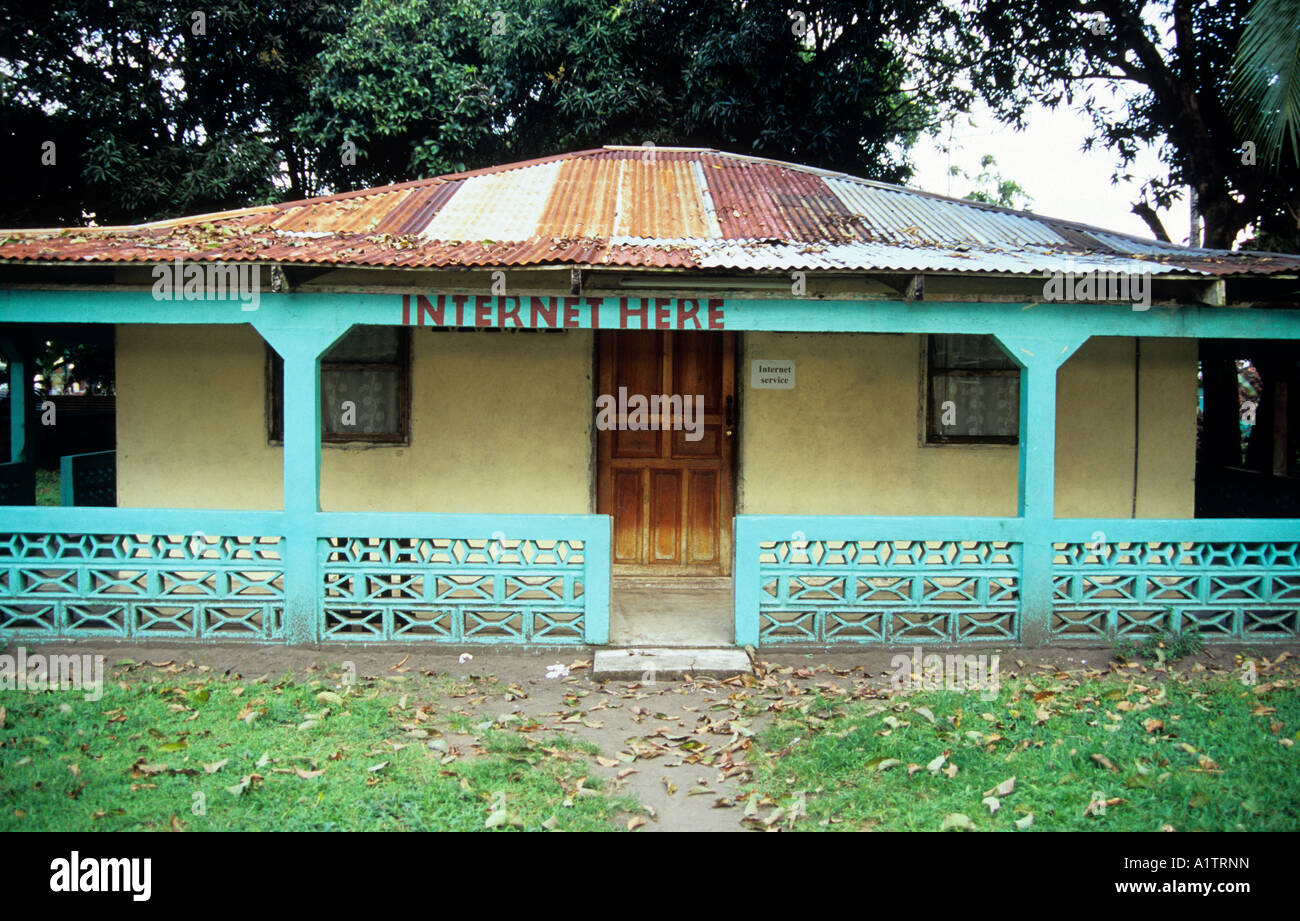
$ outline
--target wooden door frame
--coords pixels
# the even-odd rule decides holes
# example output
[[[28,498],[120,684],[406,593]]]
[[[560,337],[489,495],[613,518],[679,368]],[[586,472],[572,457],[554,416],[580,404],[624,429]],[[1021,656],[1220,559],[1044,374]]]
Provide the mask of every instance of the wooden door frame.
[[[614,577],[652,578],[659,576],[670,578],[734,579],[734,521],[738,498],[740,395],[741,333],[733,331],[662,330],[662,332],[687,332],[724,337],[723,357],[721,375],[723,390],[723,420],[721,436],[731,442],[727,460],[720,468],[722,509],[717,518],[718,571],[706,571],[697,566],[673,566],[646,564],[635,566],[611,562]],[[595,372],[593,379],[592,417],[594,496],[596,512],[607,508],[612,518],[613,479],[610,473],[612,438],[603,436],[594,424],[596,397],[604,393],[614,393],[612,347],[621,332],[643,332],[643,330],[621,330],[603,329],[596,331],[594,346]],[[731,396],[731,436],[726,435],[726,397]]]

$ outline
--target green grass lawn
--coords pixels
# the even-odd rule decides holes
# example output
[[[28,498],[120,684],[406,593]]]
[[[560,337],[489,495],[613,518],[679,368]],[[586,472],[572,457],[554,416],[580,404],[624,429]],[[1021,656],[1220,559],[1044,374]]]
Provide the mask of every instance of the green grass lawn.
[[[35,476],[35,505],[40,506],[60,506],[62,501],[60,483],[61,475],[59,470],[38,469],[34,470]]]
[[[1077,678],[1050,670],[1039,676],[1006,680],[995,700],[983,701],[977,692],[919,691],[878,701],[814,695],[806,708],[789,709],[757,739],[762,753],[748,799],[749,825],[814,829],[940,830],[944,827],[987,830],[1300,830],[1300,756],[1293,744],[1300,736],[1300,696],[1294,671],[1245,687],[1232,671]]]
[[[0,691],[0,830],[137,830],[179,828],[189,830],[480,830],[486,828],[601,830],[617,828],[617,814],[637,808],[629,798],[604,796],[586,767],[593,747],[569,739],[547,738],[519,720],[469,727],[476,735],[457,741],[448,737],[458,697],[495,691],[490,682],[457,683],[445,677],[404,681],[359,681],[347,690],[334,680],[295,681],[287,678],[258,682],[142,671],[105,681],[104,699],[91,703],[78,693]]]

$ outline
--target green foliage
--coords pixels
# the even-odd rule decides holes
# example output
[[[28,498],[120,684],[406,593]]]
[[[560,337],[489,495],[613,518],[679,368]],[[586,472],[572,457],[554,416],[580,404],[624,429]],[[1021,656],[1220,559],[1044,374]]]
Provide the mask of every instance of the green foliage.
[[[1300,166],[1300,0],[1257,0],[1250,8],[1248,21],[1243,29],[1233,65],[1233,87],[1238,103],[1236,124],[1243,137],[1255,138],[1260,160],[1277,168],[1284,159],[1283,149],[1289,145],[1292,162]]]
[[[35,505],[40,506],[58,506],[62,505],[61,486],[61,474],[59,470],[49,470],[38,468],[34,471],[35,477]]]
[[[906,37],[939,34],[956,13],[902,0],[859,3],[830,0],[792,10],[774,0],[405,0],[236,0],[208,12],[203,35],[194,34],[194,10],[173,0],[136,0],[46,8],[0,0],[0,133],[7,138],[13,172],[0,195],[0,224],[12,226],[134,222],[357,188],[611,143],[710,146],[901,181],[911,173],[905,152],[919,131],[932,127],[949,107],[969,102],[971,92],[944,78],[942,47],[926,50],[923,67],[909,73]],[[55,143],[56,163],[41,164],[42,144]],[[356,145],[355,164],[343,150]]]
[[[1116,655],[1126,660],[1134,661],[1144,659],[1150,662],[1174,662],[1187,657],[1196,655],[1203,650],[1205,644],[1202,636],[1194,630],[1177,634],[1162,630],[1138,640],[1126,639],[1116,643],[1114,649]]]
[[[1013,180],[1005,179],[996,168],[996,159],[991,155],[987,154],[981,157],[981,171],[975,176],[955,165],[949,169],[951,175],[961,177],[972,183],[974,187],[963,197],[969,200],[1011,208],[1030,209],[1032,200],[1023,187]]]
[[[1236,131],[1232,109],[1233,62],[1247,19],[1251,0],[1117,0],[1105,3],[1046,4],[1033,0],[969,0],[961,5],[963,25],[946,36],[972,87],[1009,124],[1020,125],[1032,105],[1071,106],[1089,116],[1095,128],[1084,149],[1103,144],[1116,156],[1115,178],[1128,180],[1140,149],[1153,144],[1167,171],[1144,182],[1141,204],[1170,208],[1189,186],[1195,188],[1207,246],[1230,248],[1244,230],[1254,230],[1248,245],[1257,248],[1300,249],[1300,173],[1281,174],[1245,161],[1242,142],[1253,139]],[[1263,138],[1254,138],[1263,159]]]
[[[898,180],[911,173],[903,152],[919,130],[933,124],[942,93],[930,83],[904,92],[906,73],[897,38],[921,22],[914,4],[890,0],[864,15],[858,3],[822,2],[805,9],[802,28],[784,4],[762,0],[741,5],[727,0],[644,2],[600,0],[507,0],[486,4],[455,0],[410,0],[401,4],[363,0],[345,32],[329,39],[321,56],[322,72],[298,126],[322,149],[349,139],[359,146],[354,168],[322,161],[321,170],[337,185],[365,185],[609,144],[710,146]]]
[[[479,48],[491,23],[481,5],[460,0],[409,0],[403,3],[362,0],[346,28],[327,39],[319,59],[320,73],[295,126],[321,153],[315,164],[321,179],[334,188],[353,188],[463,170],[478,149],[488,145],[494,128],[499,129],[492,88],[482,79],[483,57]],[[357,146],[355,164],[348,163],[341,148],[348,141]]]
[[[67,4],[54,7],[5,0],[0,3],[0,136],[7,138],[9,174],[0,203],[0,220],[9,226],[84,223],[89,214],[100,224],[140,221],[292,197],[314,191],[311,156],[291,130],[293,119],[306,105],[324,35],[342,29],[353,0],[235,0],[208,11],[199,31],[194,6],[169,0],[120,0],[111,4]],[[42,144],[54,141],[55,164],[41,164]]]

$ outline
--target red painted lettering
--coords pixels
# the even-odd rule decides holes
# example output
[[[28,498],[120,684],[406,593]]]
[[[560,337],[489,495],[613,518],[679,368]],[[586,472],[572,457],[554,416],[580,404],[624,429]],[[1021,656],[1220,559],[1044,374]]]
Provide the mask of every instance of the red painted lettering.
[[[464,325],[464,307],[469,298],[469,295],[453,295],[452,300],[456,308],[456,325],[460,326]]]
[[[641,329],[647,328],[647,314],[648,308],[645,299],[639,299],[640,305],[637,309],[629,306],[630,298],[620,298],[620,318],[619,329],[629,329],[628,319],[632,316],[638,317],[640,322],[636,328]]]
[[[563,298],[563,326],[566,328],[577,328],[579,325],[578,306],[581,300],[575,297]]]
[[[431,321],[429,325],[438,326],[444,325],[445,301],[445,296],[441,295],[436,296],[436,308],[428,298],[422,295],[417,295],[417,325],[424,325],[426,316]]]
[[[708,329],[715,329],[719,330],[724,329],[723,306],[723,300],[718,298],[712,298],[707,301],[708,307]]]
[[[702,325],[698,317],[699,305],[698,300],[681,300],[678,305],[677,329],[684,329],[687,320],[691,321],[695,329],[701,329]]]
[[[545,326],[549,328],[556,328],[557,322],[557,306],[555,298],[530,297],[530,326],[535,327]]]

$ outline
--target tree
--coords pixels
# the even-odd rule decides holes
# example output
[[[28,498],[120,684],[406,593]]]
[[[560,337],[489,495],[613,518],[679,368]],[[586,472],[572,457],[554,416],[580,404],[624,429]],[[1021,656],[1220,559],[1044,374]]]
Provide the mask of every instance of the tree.
[[[900,181],[911,175],[906,151],[916,136],[971,99],[971,90],[946,78],[956,59],[943,41],[907,47],[909,34],[945,36],[959,20],[947,4],[918,4],[914,0],[826,1],[795,8],[769,0],[231,0],[205,14],[175,0],[94,0],[49,11],[9,0],[0,0],[0,132],[15,155],[10,182],[0,194],[0,223],[8,226],[134,222],[332,192],[611,143],[710,146]]]
[[[973,176],[967,171],[956,165],[949,167],[949,174],[955,177],[959,176],[974,184],[973,188],[963,197],[967,200],[1026,210],[1032,205],[1032,199],[1018,182],[1004,178],[996,167],[996,160],[991,154],[986,154],[981,157],[981,172]]]
[[[1243,136],[1260,138],[1261,158],[1274,167],[1283,161],[1284,148],[1289,147],[1293,164],[1300,165],[1300,0],[1257,0],[1252,6],[1238,46],[1233,66],[1234,90],[1237,106],[1236,124]]]
[[[338,161],[321,166],[335,186],[352,187],[614,143],[705,146],[808,163],[898,182],[911,174],[905,151],[919,131],[934,124],[962,91],[938,79],[910,80],[900,37],[951,14],[902,0],[872,3],[820,2],[795,10],[772,0],[505,0],[487,5],[459,0],[409,0],[400,4],[363,0],[345,32],[326,41],[319,80],[299,127],[318,147],[335,149],[347,139],[357,145],[355,167]]]
[[[483,4],[459,0],[362,0],[345,28],[327,38],[319,57],[320,69],[306,104],[298,114],[295,131],[322,154],[316,162],[317,175],[324,184],[336,190],[366,187],[461,170],[489,163],[499,135],[507,130],[491,73],[485,73],[484,48],[490,41],[494,20]]]
[[[265,201],[312,190],[310,155],[291,132],[293,116],[304,107],[324,33],[342,28],[349,0],[234,0],[205,13],[173,0],[115,0],[48,7],[4,0],[0,5],[0,127],[11,155],[11,178],[0,195],[0,221],[6,225],[80,223],[92,213],[100,223],[137,221]]]
[[[1095,127],[1084,148],[1100,143],[1114,151],[1118,161],[1116,176],[1126,178],[1141,146],[1155,143],[1168,172],[1144,183],[1142,199],[1133,205],[1159,237],[1164,234],[1151,206],[1168,208],[1180,197],[1182,187],[1190,187],[1204,225],[1204,245],[1229,249],[1244,231],[1252,236],[1248,244],[1257,248],[1300,249],[1296,215],[1300,210],[1300,174],[1278,174],[1253,161],[1244,142],[1262,143],[1237,133],[1230,108],[1233,58],[1247,20],[1248,0],[1164,0],[1148,3],[1137,0],[1071,0],[1057,5],[1030,0],[967,0],[961,5],[963,28],[949,34],[971,87],[989,101],[1004,121],[1019,126],[1030,104],[1080,105]],[[1121,92],[1120,103],[1112,107],[1106,91]]]

